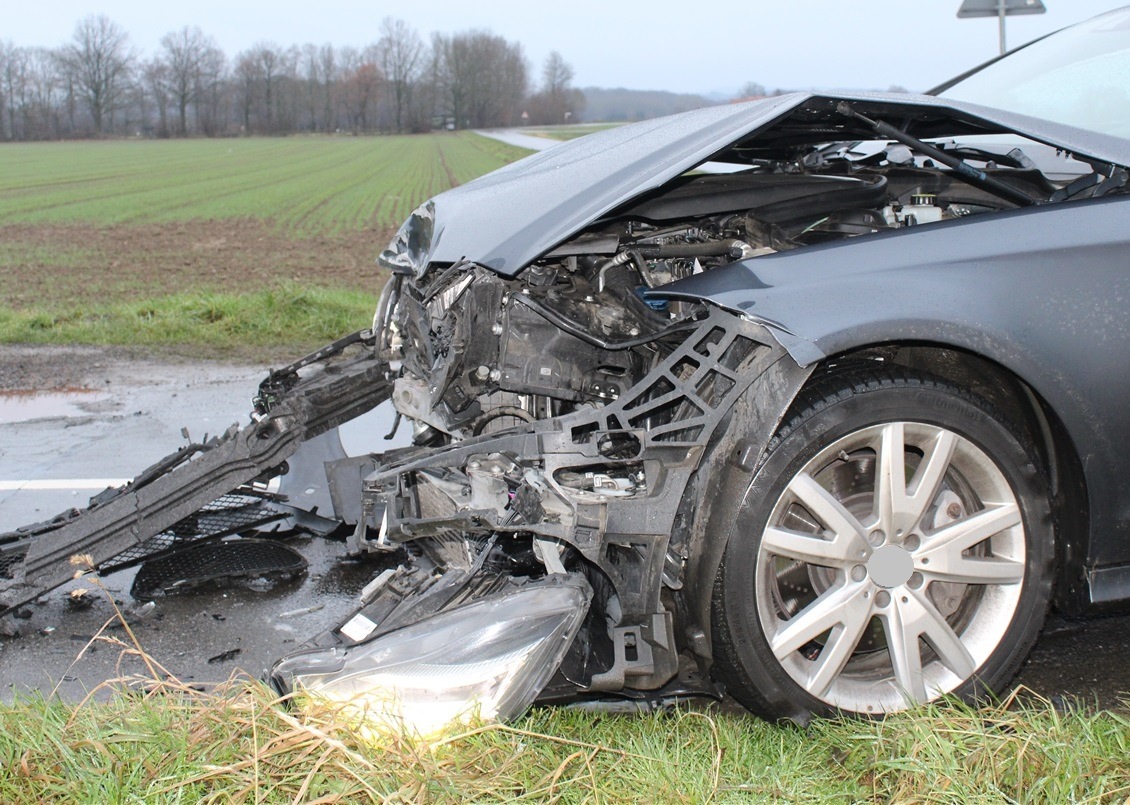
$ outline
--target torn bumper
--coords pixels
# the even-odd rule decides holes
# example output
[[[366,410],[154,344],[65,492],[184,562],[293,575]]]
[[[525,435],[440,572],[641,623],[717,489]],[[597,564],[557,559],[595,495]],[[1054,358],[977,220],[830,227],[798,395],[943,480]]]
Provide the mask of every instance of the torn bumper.
[[[428,736],[450,724],[475,719],[504,721],[517,716],[533,702],[560,665],[587,614],[592,591],[583,575],[572,574],[544,578],[440,613],[422,621],[382,634],[366,615],[358,613],[339,630],[346,636],[362,640],[354,645],[309,650],[283,659],[271,670],[271,682],[280,693],[304,695],[315,701],[343,705],[372,725]]]

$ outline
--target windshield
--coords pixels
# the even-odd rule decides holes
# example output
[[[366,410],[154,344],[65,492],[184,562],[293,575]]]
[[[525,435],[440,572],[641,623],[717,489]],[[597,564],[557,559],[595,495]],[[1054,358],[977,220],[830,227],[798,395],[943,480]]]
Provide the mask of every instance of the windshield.
[[[1130,7],[1105,14],[1037,41],[994,62],[940,92],[941,97],[977,103],[1119,137],[1130,139]]]

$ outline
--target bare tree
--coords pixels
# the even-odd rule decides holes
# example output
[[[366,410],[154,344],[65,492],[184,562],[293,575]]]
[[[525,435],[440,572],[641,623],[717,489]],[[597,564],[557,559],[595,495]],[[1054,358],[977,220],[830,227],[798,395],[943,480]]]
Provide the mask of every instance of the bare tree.
[[[765,97],[768,93],[765,87],[761,84],[755,81],[748,81],[739,89],[737,97],[744,99],[753,99]]]
[[[552,51],[547,58],[542,72],[543,80],[542,90],[549,95],[562,95],[567,91],[574,76],[574,70],[557,51]]]
[[[540,91],[531,96],[528,102],[530,122],[537,123],[562,123],[573,119],[584,106],[584,95],[570,86],[574,73],[572,68],[556,50],[548,55],[542,71],[542,86]]]
[[[333,46],[327,43],[319,50],[319,58],[323,87],[322,101],[324,106],[323,113],[324,124],[327,131],[335,131],[338,127],[339,69],[335,52]]]
[[[319,112],[322,105],[320,101],[323,87],[321,75],[321,64],[319,59],[317,46],[307,43],[301,48],[302,95],[304,116],[306,120],[305,127],[310,131],[323,130],[319,123]]]
[[[261,83],[260,79],[261,71],[257,60],[252,52],[246,52],[240,55],[236,63],[234,74],[234,89],[238,97],[238,107],[240,112],[242,132],[247,135],[252,134],[252,117]]]
[[[253,57],[258,67],[259,75],[263,89],[263,107],[265,115],[265,131],[274,131],[275,115],[275,92],[279,74],[282,66],[282,56],[279,49],[275,44],[258,44],[253,51]]]
[[[21,62],[24,58],[22,49],[14,47],[11,43],[0,43],[0,95],[7,122],[7,139],[21,139],[16,124],[17,100],[22,88],[24,72],[21,66]],[[0,124],[0,132],[4,132],[4,126]]]
[[[133,60],[126,32],[104,15],[91,15],[78,22],[73,37],[73,43],[64,47],[61,53],[62,60],[72,74],[76,88],[89,109],[95,132],[102,134],[107,117],[112,125],[113,114],[130,78],[130,70]]]
[[[411,100],[411,94],[423,51],[423,44],[415,30],[409,27],[403,20],[386,17],[381,24],[380,30],[381,34],[377,44],[379,63],[386,79],[391,87],[395,113],[395,130],[399,133],[403,131],[406,112]]]
[[[372,110],[378,100],[383,81],[383,77],[377,64],[371,48],[362,53],[352,48],[343,48],[340,52],[342,64],[342,101],[350,121],[350,126],[355,133],[367,131],[370,124]]]
[[[171,68],[165,60],[155,59],[141,65],[141,79],[145,89],[157,111],[157,125],[156,132],[158,137],[168,137],[170,133],[168,122],[168,109],[170,102],[169,88],[175,85],[175,81],[171,79]]]
[[[183,137],[188,134],[187,115],[189,106],[197,102],[202,85],[201,76],[211,51],[217,49],[214,40],[204,34],[199,27],[184,27],[178,31],[166,34],[161,40],[162,58],[166,73],[167,91],[177,111],[177,134]]]
[[[441,56],[445,104],[457,128],[509,125],[516,121],[527,91],[528,69],[520,44],[507,42],[503,37],[479,30],[460,33],[447,37],[436,34],[433,39],[433,46]]]
[[[221,104],[227,92],[227,58],[219,48],[210,46],[204,52],[197,78],[197,86],[195,92],[196,101],[194,105],[196,129],[211,137],[217,134],[228,124],[221,120]]]
[[[286,129],[280,113],[284,110],[279,98],[282,85],[293,73],[297,52],[285,51],[275,44],[260,42],[239,56],[236,68],[236,82],[245,133],[278,133]]]

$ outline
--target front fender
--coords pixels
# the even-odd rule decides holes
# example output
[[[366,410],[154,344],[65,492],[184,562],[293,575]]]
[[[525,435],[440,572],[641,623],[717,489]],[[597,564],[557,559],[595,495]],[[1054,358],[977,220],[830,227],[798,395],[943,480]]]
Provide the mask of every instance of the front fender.
[[[861,347],[894,343],[932,344],[972,352],[1001,365],[1028,384],[1059,415],[1085,469],[1093,507],[1093,539],[1088,561],[1097,565],[1130,562],[1130,498],[1117,485],[1130,469],[1130,458],[1120,446],[1130,440],[1130,422],[1123,412],[1130,358],[1130,196],[1035,207],[876,234],[755,258],[676,282],[657,291],[663,296],[706,300],[759,321],[779,333],[778,339],[803,366]]]

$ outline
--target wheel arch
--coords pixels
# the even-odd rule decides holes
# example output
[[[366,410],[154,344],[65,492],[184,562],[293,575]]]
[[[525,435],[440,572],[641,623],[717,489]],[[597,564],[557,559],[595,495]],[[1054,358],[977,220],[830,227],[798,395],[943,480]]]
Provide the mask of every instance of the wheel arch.
[[[1087,485],[1080,456],[1064,424],[1037,391],[1010,369],[982,355],[946,344],[931,342],[887,342],[855,347],[820,361],[788,406],[793,407],[809,387],[835,373],[858,368],[861,362],[885,362],[928,373],[969,389],[1001,411],[1034,447],[1047,470],[1056,554],[1054,604],[1069,614],[1084,610],[1089,602],[1085,564],[1090,527]],[[685,593],[685,634],[689,648],[708,662],[713,659],[709,622],[710,600],[726,543],[735,524],[722,519],[710,501],[731,499],[743,492],[734,473],[728,473],[732,488],[714,482],[725,464],[755,476],[765,449],[755,450],[756,444],[737,435],[743,424],[735,416],[726,438],[721,439],[704,464],[695,482],[702,505],[699,515],[701,525],[692,537]]]

